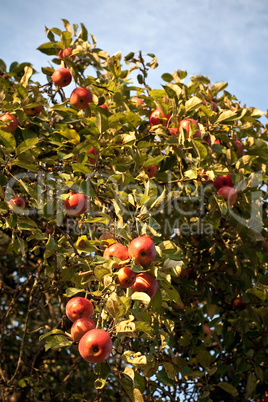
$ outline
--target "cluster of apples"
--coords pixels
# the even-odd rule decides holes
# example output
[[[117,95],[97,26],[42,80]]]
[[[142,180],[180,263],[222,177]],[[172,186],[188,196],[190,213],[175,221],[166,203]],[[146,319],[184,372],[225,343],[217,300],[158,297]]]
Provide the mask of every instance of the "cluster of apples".
[[[116,242],[109,246],[104,250],[103,257],[106,259],[111,259],[114,257],[122,261],[122,265],[120,262],[116,262],[113,267],[118,270],[117,273],[117,282],[123,289],[130,288],[134,292],[145,292],[152,298],[155,294],[158,288],[158,283],[155,277],[147,271],[136,274],[129,266],[125,265],[125,262],[130,259],[134,260],[135,264],[145,267],[149,265],[155,259],[157,252],[153,240],[148,236],[140,236],[133,239],[127,247],[120,243]]]
[[[105,361],[112,352],[113,344],[110,336],[106,330],[96,328],[95,322],[91,319],[94,312],[94,307],[92,303],[89,299],[82,297],[73,297],[67,302],[65,310],[66,311],[66,315],[73,323],[71,327],[71,336],[74,342],[78,342],[78,350],[83,359],[91,363],[99,363]]]
[[[233,187],[234,185],[232,181],[232,173],[229,173],[225,175],[218,175],[213,183],[215,188],[219,191],[217,191],[217,194],[223,197],[227,202],[229,206],[231,206],[235,204],[237,200],[238,194],[237,196],[237,192]]]

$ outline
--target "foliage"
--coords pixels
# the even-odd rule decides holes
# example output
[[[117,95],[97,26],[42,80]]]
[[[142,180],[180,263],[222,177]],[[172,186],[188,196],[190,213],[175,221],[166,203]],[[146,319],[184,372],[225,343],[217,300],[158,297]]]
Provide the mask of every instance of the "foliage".
[[[261,401],[268,383],[267,349],[267,290],[268,282],[267,265],[268,257],[262,246],[267,234],[267,166],[268,162],[267,129],[260,121],[262,113],[253,107],[242,106],[235,96],[229,93],[225,82],[211,83],[208,77],[194,76],[186,83],[187,72],[181,70],[163,75],[161,89],[151,89],[147,83],[148,69],[157,67],[156,56],[130,53],[122,59],[121,52],[112,56],[98,48],[94,35],[89,35],[85,26],[72,25],[63,19],[64,31],[57,28],[46,29],[48,41],[37,49],[50,57],[55,69],[64,66],[70,69],[74,82],[64,89],[55,87],[51,79],[54,67],[44,67],[45,85],[35,81],[35,71],[30,63],[13,63],[8,71],[4,61],[0,60],[0,112],[16,114],[20,126],[12,134],[0,129],[0,213],[1,307],[0,376],[3,401],[119,401],[176,401],[183,395],[183,400],[218,401]],[[149,271],[158,279],[159,289],[152,299],[144,293],[134,293],[116,284],[117,270],[113,269],[114,261],[102,258],[104,248],[115,240],[127,246],[133,238],[145,234],[153,237],[158,257],[146,268],[130,263],[134,272]],[[70,338],[71,323],[65,315],[65,306],[69,298],[75,295],[86,296],[94,303],[97,326],[108,331],[113,339],[113,353],[105,363],[89,364],[80,357],[76,345]],[[216,176],[231,172],[239,200],[231,207],[218,194],[212,183]],[[62,205],[70,190],[86,194],[89,205],[87,212],[77,217],[68,215]],[[93,101],[86,110],[79,110],[70,105],[68,92],[71,85],[88,87],[92,91]],[[198,122],[202,138],[194,137],[195,128],[191,126],[189,139],[184,131],[171,135],[170,127],[176,128],[183,118],[193,118]],[[149,116],[158,107],[171,116],[167,123],[150,127]],[[27,208],[17,213],[9,209],[8,202],[13,195],[24,197]],[[39,114],[29,117],[24,110],[42,104],[43,108]],[[243,298],[247,305],[242,309],[234,309],[232,302],[237,297]],[[143,168],[156,164],[157,174],[149,179]],[[68,47],[72,49],[71,56],[60,60],[57,52]],[[93,146],[96,151],[96,163],[89,163],[87,151]],[[244,155],[238,156],[235,138],[243,141]],[[130,99],[136,95],[145,102],[140,107]],[[133,84],[132,74],[137,71],[137,85]],[[101,107],[104,102],[108,110]]]

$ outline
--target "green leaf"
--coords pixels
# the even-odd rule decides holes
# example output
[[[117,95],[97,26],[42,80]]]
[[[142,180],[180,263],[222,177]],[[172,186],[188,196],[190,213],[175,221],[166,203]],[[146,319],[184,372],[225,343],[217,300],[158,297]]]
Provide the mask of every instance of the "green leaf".
[[[54,329],[44,334],[39,337],[39,341],[41,341],[47,337],[52,335],[63,334],[65,333],[62,330],[58,329]]]
[[[237,113],[230,110],[228,110],[223,112],[219,115],[219,116],[216,122],[217,123],[225,124],[230,123],[237,119],[238,119]]]
[[[37,49],[38,50],[47,55],[56,55],[57,53],[57,52],[54,45],[50,42],[46,42],[48,43],[45,43],[39,46]]]
[[[163,81],[169,82],[173,81],[173,77],[172,75],[168,73],[163,73],[161,77]]]
[[[200,159],[203,160],[207,157],[208,153],[207,146],[203,145],[200,141],[201,140],[199,140],[192,138],[192,140],[200,156]]]
[[[186,113],[190,112],[197,109],[202,103],[202,100],[195,96],[193,97],[187,101],[186,100],[185,107]]]
[[[165,92],[164,90],[159,90],[161,89],[157,90],[158,89],[149,91],[149,95],[154,98],[155,98],[155,99],[164,97],[166,93]]]
[[[216,385],[225,391],[230,394],[234,397],[237,397],[238,396],[238,392],[236,388],[232,385],[229,383],[225,382],[221,382]]]
[[[67,288],[64,295],[66,297],[73,297],[75,295],[84,291],[84,289],[76,288]]]
[[[251,396],[255,390],[257,385],[257,380],[256,376],[252,373],[249,373],[248,379],[247,381],[246,390],[247,396]]]
[[[112,273],[112,271],[110,267],[102,266],[96,266],[94,269],[94,274],[98,280],[100,280],[106,275],[108,275]]]
[[[178,292],[173,285],[166,280],[167,279],[161,278],[160,282],[160,286],[166,291],[171,301],[173,300],[175,302],[180,305],[182,304],[182,302],[180,296]]]
[[[14,150],[16,147],[16,141],[12,133],[10,133],[3,131],[0,128],[0,138],[6,147],[12,150]]]
[[[29,150],[29,149],[34,148],[39,141],[39,138],[37,137],[32,137],[34,138],[29,138],[19,144],[16,150],[16,154],[17,156],[22,153]]]

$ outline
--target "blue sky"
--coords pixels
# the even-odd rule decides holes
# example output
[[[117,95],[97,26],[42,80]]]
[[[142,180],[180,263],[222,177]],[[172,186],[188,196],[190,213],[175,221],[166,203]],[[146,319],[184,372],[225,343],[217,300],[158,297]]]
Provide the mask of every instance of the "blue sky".
[[[44,1],[28,0],[1,0],[0,27],[1,46],[0,57],[9,66],[12,61],[22,62],[27,61],[33,63],[35,69],[40,71],[41,66],[48,66],[49,58],[35,49],[46,41],[45,26],[63,28],[61,19],[65,18],[72,24],[84,23],[89,32],[96,36],[99,47],[111,54],[121,50],[123,55],[141,50],[144,54],[153,53],[158,57],[159,67],[155,70],[151,70],[147,84],[159,89],[162,82],[161,75],[166,72],[171,73],[178,69],[187,70],[189,76],[199,74],[207,75],[212,82],[227,81],[229,85],[228,90],[238,98],[242,105],[253,106],[263,111],[268,110],[268,0],[113,0],[48,0]]]

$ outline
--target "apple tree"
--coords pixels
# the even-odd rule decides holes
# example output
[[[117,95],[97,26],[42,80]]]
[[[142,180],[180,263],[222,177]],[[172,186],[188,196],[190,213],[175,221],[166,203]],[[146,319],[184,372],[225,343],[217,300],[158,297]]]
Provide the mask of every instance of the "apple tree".
[[[211,83],[208,77],[200,75],[188,77],[185,70],[162,74],[160,88],[151,88],[148,82],[151,68],[157,68],[157,58],[154,54],[131,53],[123,57],[120,52],[111,56],[97,46],[96,38],[89,34],[84,24],[74,25],[63,19],[63,28],[46,28],[47,41],[37,49],[49,60],[39,76],[30,63],[12,63],[9,68],[0,59],[0,198],[0,289],[1,295],[0,380],[2,401],[213,401],[267,401],[268,375],[268,320],[267,299],[268,291],[267,126],[260,121],[263,113],[255,108],[244,105],[228,91],[226,82]]]

